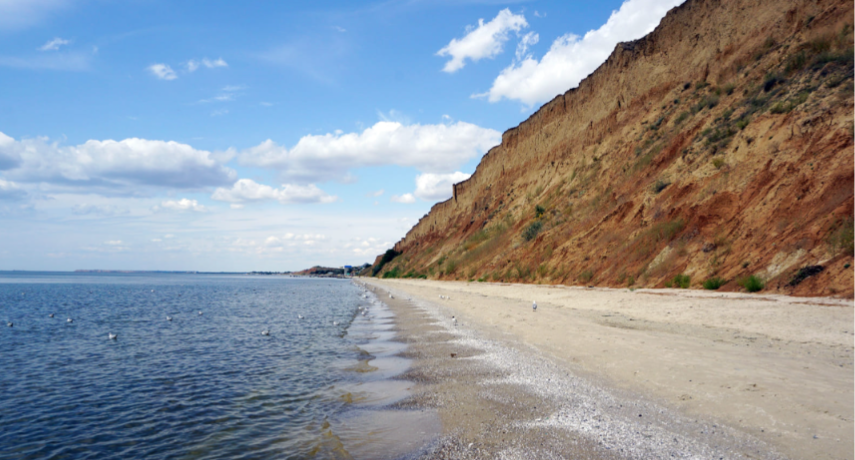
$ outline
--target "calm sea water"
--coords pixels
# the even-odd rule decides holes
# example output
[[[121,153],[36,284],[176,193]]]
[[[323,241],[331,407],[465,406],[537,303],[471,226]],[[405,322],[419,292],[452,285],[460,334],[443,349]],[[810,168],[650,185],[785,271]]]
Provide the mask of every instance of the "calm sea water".
[[[409,365],[397,355],[404,347],[393,340],[392,316],[376,298],[348,281],[215,275],[0,273],[0,432],[0,458],[396,458],[415,450],[439,428],[430,415],[385,410],[389,403],[406,396],[408,383],[392,379]],[[118,334],[118,340],[108,340],[108,333]]]

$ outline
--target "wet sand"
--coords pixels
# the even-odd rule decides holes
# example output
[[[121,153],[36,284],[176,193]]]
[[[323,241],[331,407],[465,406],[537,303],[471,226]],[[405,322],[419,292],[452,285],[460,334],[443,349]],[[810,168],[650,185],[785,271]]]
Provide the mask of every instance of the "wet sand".
[[[443,435],[422,458],[748,458],[853,459],[853,301],[671,290],[640,291],[406,280],[372,280],[362,280],[396,297],[380,296],[395,312],[399,339],[408,343],[406,355],[414,359],[412,368],[401,377],[417,383],[413,395],[394,405],[401,409],[436,409],[443,424]],[[532,312],[531,300],[538,300],[538,312]]]

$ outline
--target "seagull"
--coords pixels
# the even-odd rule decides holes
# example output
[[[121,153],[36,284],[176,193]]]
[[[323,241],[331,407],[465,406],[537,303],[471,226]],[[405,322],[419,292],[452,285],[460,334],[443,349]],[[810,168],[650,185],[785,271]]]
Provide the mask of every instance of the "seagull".
[[[270,335],[270,331],[268,330],[264,330],[260,333],[264,336],[268,336]]]
[[[534,312],[535,310],[536,312],[537,306],[536,301],[533,301],[532,307]]]
[[[456,325],[457,327],[457,320],[455,316],[452,316],[452,321],[455,327]]]
[[[339,323],[337,321],[333,321],[333,325],[336,326],[338,326]]]
[[[7,326],[9,327],[13,327],[14,326],[13,322],[7,322]]]
[[[67,321],[67,323],[73,323],[73,319],[72,318],[68,318]]]
[[[200,310],[198,313],[199,316],[202,316],[203,314],[202,310],[201,312]]]
[[[49,313],[49,318],[54,318],[54,314],[52,312],[50,315]]]
[[[365,310],[362,312],[362,316],[366,316],[367,312],[367,310]]]
[[[303,315],[299,314],[298,315],[298,319],[304,319]]]
[[[168,316],[166,316],[167,321],[172,321],[173,319],[172,317]]]
[[[393,295],[390,293],[389,296],[390,299],[394,299]]]
[[[108,338],[111,340],[116,340],[118,336],[116,335],[118,334],[108,333]]]

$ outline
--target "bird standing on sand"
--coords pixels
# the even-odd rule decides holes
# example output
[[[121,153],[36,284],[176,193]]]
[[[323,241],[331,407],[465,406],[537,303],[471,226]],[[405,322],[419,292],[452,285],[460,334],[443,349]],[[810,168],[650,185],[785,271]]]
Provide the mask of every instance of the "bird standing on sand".
[[[111,340],[116,340],[117,338],[117,334],[109,333],[108,334],[108,338]]]
[[[457,327],[457,320],[455,316],[452,316],[452,321],[455,327],[456,325]]]
[[[533,312],[536,312],[537,306],[536,301],[533,301],[532,308],[533,308]]]
[[[389,296],[390,299],[394,299],[393,295],[390,293]]]

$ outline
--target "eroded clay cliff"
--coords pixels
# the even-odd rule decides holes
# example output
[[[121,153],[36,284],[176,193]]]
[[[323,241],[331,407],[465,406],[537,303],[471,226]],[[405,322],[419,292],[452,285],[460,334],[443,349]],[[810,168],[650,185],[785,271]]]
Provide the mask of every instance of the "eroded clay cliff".
[[[607,61],[577,87],[553,99],[520,125],[504,133],[502,143],[485,154],[471,179],[454,186],[454,197],[435,206],[393,249],[402,253],[378,269],[379,275],[515,282],[645,287],[723,285],[720,289],[735,290],[759,283],[767,291],[806,295],[853,295],[853,7],[851,0],[690,0],[670,12],[652,34],[634,42],[619,44]]]

